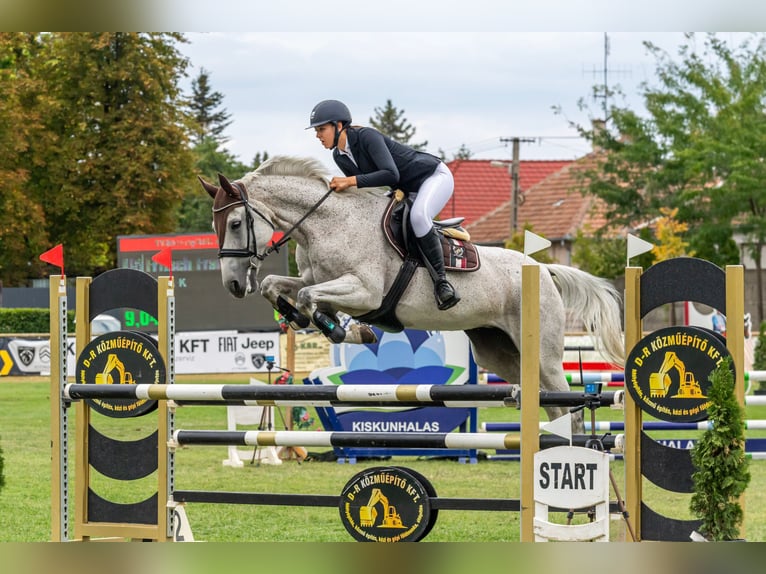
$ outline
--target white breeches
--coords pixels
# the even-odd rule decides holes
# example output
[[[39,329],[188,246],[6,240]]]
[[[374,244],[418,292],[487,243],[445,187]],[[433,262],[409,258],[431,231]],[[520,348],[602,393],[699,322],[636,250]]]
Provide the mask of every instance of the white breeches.
[[[451,171],[442,161],[438,166],[433,174],[424,181],[414,199],[410,215],[411,224],[417,237],[423,237],[431,230],[433,218],[437,216],[448,202],[454,191],[454,181]]]

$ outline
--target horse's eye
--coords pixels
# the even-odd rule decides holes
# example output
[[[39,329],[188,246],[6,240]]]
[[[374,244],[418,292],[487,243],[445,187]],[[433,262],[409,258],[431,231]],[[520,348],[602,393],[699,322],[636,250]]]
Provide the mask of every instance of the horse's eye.
[[[243,223],[239,220],[233,220],[230,225],[230,226],[232,230],[236,230],[240,228],[242,224]]]

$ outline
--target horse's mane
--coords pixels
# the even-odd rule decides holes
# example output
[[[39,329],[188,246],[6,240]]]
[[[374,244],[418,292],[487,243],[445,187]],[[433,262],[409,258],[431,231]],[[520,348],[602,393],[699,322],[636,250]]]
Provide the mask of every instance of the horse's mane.
[[[320,180],[326,182],[329,180],[329,172],[321,162],[313,158],[303,157],[281,156],[275,156],[262,163],[253,173],[254,176],[263,175],[300,176]]]
[[[246,176],[248,178],[263,176],[293,176],[304,177],[321,181],[327,185],[331,177],[329,170],[318,159],[306,157],[283,156],[281,155],[270,158],[260,165],[257,169]],[[364,188],[359,191],[376,196],[380,196],[389,188]],[[358,194],[340,194],[339,197],[346,198],[358,197]]]

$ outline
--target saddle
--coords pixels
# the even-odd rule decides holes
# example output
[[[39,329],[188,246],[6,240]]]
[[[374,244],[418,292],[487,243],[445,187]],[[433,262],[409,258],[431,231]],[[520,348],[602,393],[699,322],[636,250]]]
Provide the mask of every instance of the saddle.
[[[464,218],[460,217],[433,222],[442,245],[445,267],[448,271],[471,272],[480,269],[479,255],[475,245],[470,242],[470,236],[466,230],[460,226]],[[417,260],[421,266],[420,255],[414,240],[414,234],[409,224],[409,211],[412,201],[404,199],[404,194],[400,191],[396,191],[393,196],[382,218],[382,228],[387,240],[403,260],[409,257]]]
[[[390,244],[404,261],[391,287],[384,297],[379,309],[353,318],[358,321],[375,325],[385,331],[399,332],[405,329],[395,314],[396,307],[417,268],[423,265],[418,248],[415,243],[415,237],[409,223],[409,211],[411,202],[404,199],[404,194],[398,190],[393,196],[383,215],[381,223],[385,236]],[[480,269],[479,254],[474,244],[470,242],[468,233],[459,225],[464,218],[455,218],[433,223],[440,239],[444,255],[445,269],[449,271],[471,272]]]

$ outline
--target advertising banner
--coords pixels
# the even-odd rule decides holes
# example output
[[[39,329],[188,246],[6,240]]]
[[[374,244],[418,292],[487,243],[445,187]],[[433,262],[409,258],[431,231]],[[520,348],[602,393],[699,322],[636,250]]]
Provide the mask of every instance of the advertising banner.
[[[179,374],[252,373],[268,373],[267,360],[281,366],[280,332],[200,331],[177,333],[175,337],[175,372]],[[0,376],[47,375],[50,371],[50,351],[49,338],[42,336],[23,337],[0,337]],[[77,359],[75,345],[75,336],[67,338],[67,376],[74,376]]]

